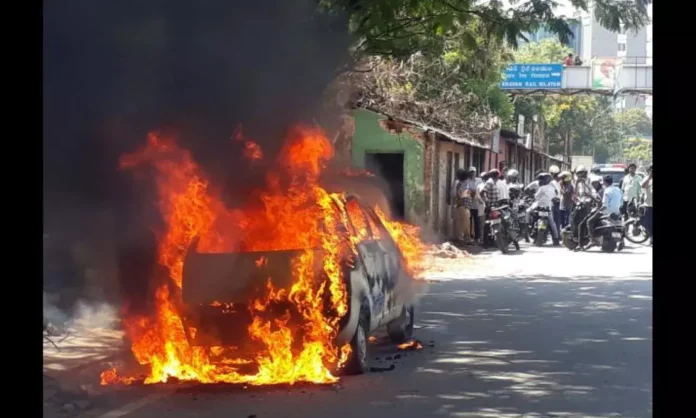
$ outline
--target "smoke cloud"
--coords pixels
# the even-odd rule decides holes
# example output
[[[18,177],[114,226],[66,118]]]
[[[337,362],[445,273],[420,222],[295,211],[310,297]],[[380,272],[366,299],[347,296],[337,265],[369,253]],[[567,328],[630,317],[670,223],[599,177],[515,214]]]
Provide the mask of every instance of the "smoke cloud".
[[[317,0],[188,1],[184,0],[114,0],[100,1],[76,0],[68,2],[47,2],[44,6],[44,200],[45,228],[56,244],[67,247],[78,241],[101,252],[122,254],[120,277],[129,276],[130,286],[142,287],[154,256],[154,239],[150,230],[160,219],[153,204],[155,195],[146,182],[134,182],[130,173],[118,171],[118,156],[143,144],[148,131],[159,130],[173,133],[182,147],[189,149],[214,183],[229,186],[229,190],[242,190],[264,180],[240,161],[240,144],[230,139],[240,123],[246,135],[262,145],[265,155],[274,155],[289,124],[312,119],[318,97],[346,59],[350,41],[346,17],[317,13]],[[89,269],[104,270],[104,260],[115,258],[114,254],[96,256]]]

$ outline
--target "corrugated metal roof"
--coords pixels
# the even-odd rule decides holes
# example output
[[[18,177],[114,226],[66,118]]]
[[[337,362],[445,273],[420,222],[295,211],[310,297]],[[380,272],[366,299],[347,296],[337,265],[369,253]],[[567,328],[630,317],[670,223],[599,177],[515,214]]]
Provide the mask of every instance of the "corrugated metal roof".
[[[373,108],[363,106],[359,106],[358,108],[373,112],[394,120],[409,124],[420,129],[437,133],[445,137],[454,142],[471,145],[483,149],[489,149],[490,145],[486,144],[482,144],[476,141],[470,139],[459,137],[453,134],[437,128],[418,122],[411,120],[398,117],[395,117]]]

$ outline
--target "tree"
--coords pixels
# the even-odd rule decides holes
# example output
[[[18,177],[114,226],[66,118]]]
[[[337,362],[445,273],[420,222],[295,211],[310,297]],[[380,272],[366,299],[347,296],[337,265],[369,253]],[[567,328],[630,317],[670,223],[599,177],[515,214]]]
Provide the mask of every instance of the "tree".
[[[652,136],[652,121],[643,109],[635,108],[623,111],[616,114],[616,122],[617,122],[626,136]]]
[[[495,128],[492,124],[493,118],[512,119],[513,106],[506,94],[499,86],[503,69],[512,58],[501,41],[488,36],[481,19],[473,19],[460,31],[468,33],[467,37],[452,38],[445,42],[441,53],[416,53],[404,58],[376,56],[364,58],[361,67],[367,67],[368,71],[351,73],[351,84],[360,87],[362,104],[388,114],[442,129],[457,135],[475,136],[479,134],[488,135]]]
[[[623,158],[627,161],[633,162],[639,165],[642,165],[651,161],[652,161],[652,141],[639,138],[631,138],[626,140],[624,149]]]
[[[480,21],[487,36],[516,48],[520,39],[526,39],[525,34],[543,27],[556,34],[563,43],[567,42],[572,33],[564,16],[556,16],[554,12],[557,2],[553,0],[513,0],[504,4],[502,0],[493,0],[486,2],[478,2],[474,0],[319,0],[322,6],[332,12],[348,13],[350,17],[350,29],[359,39],[355,51],[360,54],[406,57],[418,51],[441,53],[447,40],[455,38],[471,41],[470,35],[460,30],[474,20]],[[639,28],[647,24],[647,5],[651,0],[594,0],[594,15],[602,26],[613,31],[619,31],[622,26],[629,30]],[[570,0],[574,7],[587,11],[590,0]]]

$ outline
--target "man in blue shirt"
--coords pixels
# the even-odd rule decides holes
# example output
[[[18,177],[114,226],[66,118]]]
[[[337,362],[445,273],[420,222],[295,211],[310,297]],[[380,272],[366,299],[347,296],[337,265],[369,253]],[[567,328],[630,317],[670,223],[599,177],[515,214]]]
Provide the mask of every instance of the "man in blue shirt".
[[[620,219],[620,209],[623,201],[622,197],[623,193],[620,189],[613,185],[613,181],[611,176],[607,175],[603,177],[603,183],[604,187],[602,195],[602,204],[593,214],[588,217],[587,224],[588,231],[590,238],[590,242],[587,248],[580,247],[581,250],[589,249],[594,243],[595,239],[594,234],[595,227],[600,218],[607,215]]]
[[[613,185],[613,181],[611,176],[607,175],[603,177],[604,188],[605,186],[602,201],[602,212],[604,215],[619,214],[623,199],[622,200],[623,193],[619,188]]]

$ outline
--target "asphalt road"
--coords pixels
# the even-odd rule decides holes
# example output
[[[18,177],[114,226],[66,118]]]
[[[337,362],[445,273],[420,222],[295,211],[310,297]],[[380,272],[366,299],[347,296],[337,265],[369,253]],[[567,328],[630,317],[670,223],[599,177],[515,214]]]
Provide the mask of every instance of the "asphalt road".
[[[398,353],[392,345],[381,340],[371,346],[374,367],[396,366],[393,370],[345,378],[337,385],[329,387],[304,386],[267,388],[191,385],[123,388],[101,397],[98,406],[85,416],[105,418],[196,417],[220,418],[239,417],[269,418],[282,417],[322,418],[375,417],[646,417],[652,415],[652,249],[645,247],[628,248],[621,253],[605,254],[597,250],[586,253],[574,253],[562,248],[536,248],[523,246],[523,254],[481,254],[458,274],[439,274],[418,306],[416,336],[426,347],[418,352]]]

